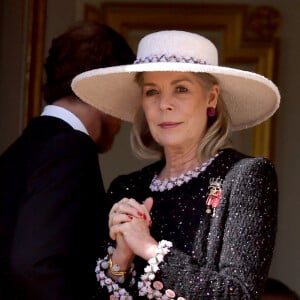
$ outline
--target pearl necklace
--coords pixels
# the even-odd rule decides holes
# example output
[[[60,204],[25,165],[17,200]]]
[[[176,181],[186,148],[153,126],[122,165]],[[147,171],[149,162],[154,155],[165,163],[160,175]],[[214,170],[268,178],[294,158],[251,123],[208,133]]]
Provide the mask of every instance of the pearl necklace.
[[[206,170],[207,166],[211,164],[211,162],[221,153],[219,152],[214,156],[210,158],[210,159],[199,166],[197,166],[193,169],[186,172],[182,174],[177,177],[173,177],[165,179],[161,181],[156,174],[154,176],[149,187],[152,192],[162,192],[166,190],[170,190],[176,186],[180,186],[185,183],[189,182],[192,178],[197,178],[200,173]]]

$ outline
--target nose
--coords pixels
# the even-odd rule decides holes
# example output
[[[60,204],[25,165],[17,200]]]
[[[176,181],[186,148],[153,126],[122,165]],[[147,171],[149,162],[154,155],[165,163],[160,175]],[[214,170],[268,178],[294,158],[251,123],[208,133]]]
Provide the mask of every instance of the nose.
[[[171,95],[167,93],[162,93],[160,99],[160,109],[163,110],[172,110],[174,108],[173,104],[173,100]]]

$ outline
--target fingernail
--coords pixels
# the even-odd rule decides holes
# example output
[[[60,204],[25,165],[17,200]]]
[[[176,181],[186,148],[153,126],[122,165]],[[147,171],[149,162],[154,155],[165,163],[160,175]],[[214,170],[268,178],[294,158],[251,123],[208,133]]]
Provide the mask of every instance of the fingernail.
[[[143,217],[144,214],[143,213],[138,211],[138,213],[137,213],[139,217]]]

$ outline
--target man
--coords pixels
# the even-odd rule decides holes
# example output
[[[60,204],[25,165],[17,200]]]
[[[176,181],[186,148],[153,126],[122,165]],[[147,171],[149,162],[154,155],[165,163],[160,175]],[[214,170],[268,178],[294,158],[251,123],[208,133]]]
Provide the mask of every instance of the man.
[[[117,33],[105,25],[83,24],[75,27],[53,40],[46,63],[46,82],[44,92],[44,98],[47,104],[40,116],[32,120],[22,134],[0,157],[0,299],[61,300],[78,299],[85,300],[92,299],[96,291],[95,269],[97,246],[107,228],[105,201],[105,193],[98,161],[98,154],[109,150],[120,127],[120,121],[99,111],[78,99],[71,90],[70,83],[74,76],[84,71],[96,68],[131,63],[134,59],[134,54],[124,39]]]

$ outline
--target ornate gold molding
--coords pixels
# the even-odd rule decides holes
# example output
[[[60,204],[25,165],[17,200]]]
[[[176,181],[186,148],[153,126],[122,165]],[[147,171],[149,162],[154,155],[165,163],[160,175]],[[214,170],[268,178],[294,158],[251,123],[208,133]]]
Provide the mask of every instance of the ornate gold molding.
[[[43,72],[44,54],[44,38],[45,32],[46,12],[47,0],[28,0],[28,11],[27,34],[26,64],[25,83],[24,116],[23,124],[26,126],[27,122],[35,116],[36,116],[40,113],[41,105],[42,76]]]

